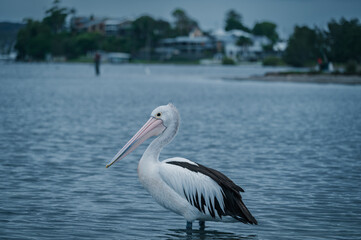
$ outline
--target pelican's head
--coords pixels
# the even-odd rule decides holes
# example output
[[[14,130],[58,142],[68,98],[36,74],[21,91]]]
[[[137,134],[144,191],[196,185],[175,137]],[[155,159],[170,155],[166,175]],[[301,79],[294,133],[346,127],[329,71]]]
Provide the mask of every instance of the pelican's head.
[[[178,111],[174,105],[170,103],[167,105],[160,106],[154,109],[151,114],[151,117],[162,120],[163,125],[167,128],[165,129],[170,129],[175,127],[178,128],[180,118],[179,115]]]
[[[174,105],[170,103],[170,104],[158,107],[152,111],[150,119],[143,126],[113,158],[110,163],[106,165],[107,169],[109,167],[117,161],[123,158],[135,149],[142,143],[150,137],[162,135],[164,133],[169,136],[170,139],[166,139],[169,141],[173,138],[176,133],[178,129],[179,123],[179,114],[177,110]]]

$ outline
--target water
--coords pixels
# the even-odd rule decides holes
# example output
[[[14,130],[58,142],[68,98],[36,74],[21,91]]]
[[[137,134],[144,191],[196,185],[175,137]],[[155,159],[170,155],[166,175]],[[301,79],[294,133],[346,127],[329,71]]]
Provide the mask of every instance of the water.
[[[361,86],[223,81],[222,76],[247,76],[278,69],[265,69],[259,66],[227,67],[115,65],[103,65],[101,77],[95,77],[93,66],[84,64],[1,64],[0,72],[0,239],[7,239],[232,239],[361,239]],[[179,135],[162,153],[161,158],[182,156],[222,171],[247,191],[243,195],[245,203],[259,222],[258,227],[237,223],[206,223],[206,232],[195,231],[190,235],[185,232],[185,220],[157,205],[137,180],[137,163],[147,144],[141,146],[129,156],[108,169],[104,166],[145,122],[154,108],[172,101],[180,111],[182,121]]]

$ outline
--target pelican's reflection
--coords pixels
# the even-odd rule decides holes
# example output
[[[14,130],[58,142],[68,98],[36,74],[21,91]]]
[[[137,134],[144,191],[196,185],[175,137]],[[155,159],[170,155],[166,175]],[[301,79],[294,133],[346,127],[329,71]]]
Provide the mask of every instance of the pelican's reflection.
[[[167,240],[168,239],[185,239],[189,240],[198,239],[202,240],[211,239],[225,239],[230,240],[249,239],[258,239],[256,235],[247,235],[237,234],[229,232],[224,232],[222,231],[201,229],[197,230],[177,229],[170,229],[167,231],[169,231],[166,235]]]

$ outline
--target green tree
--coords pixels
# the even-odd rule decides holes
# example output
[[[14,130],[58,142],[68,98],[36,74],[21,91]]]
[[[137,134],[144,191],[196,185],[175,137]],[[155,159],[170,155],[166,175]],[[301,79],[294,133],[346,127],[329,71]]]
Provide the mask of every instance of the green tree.
[[[339,22],[335,20],[331,20],[328,24],[328,31],[324,34],[326,35],[329,52],[328,52],[330,60],[344,63],[350,61],[356,61],[361,62],[361,25],[357,19],[352,19],[348,22],[345,18],[341,18]]]
[[[135,20],[132,24],[132,44],[131,48],[133,53],[141,49],[145,49],[149,52],[154,48],[155,48],[158,43],[160,39],[170,36],[171,32],[171,27],[169,23],[163,20],[156,20],[149,16],[141,16]]]
[[[315,30],[302,25],[302,27],[296,26],[293,33],[288,40],[288,45],[284,57],[285,62],[291,65],[299,67],[305,66],[305,65],[316,62],[317,58],[322,57],[322,48],[319,43],[320,43],[320,34]]]
[[[238,46],[247,47],[252,45],[253,43],[252,39],[251,39],[247,37],[242,36],[238,38],[237,44]]]
[[[51,29],[47,26],[38,21],[34,21],[27,18],[25,27],[21,29],[18,33],[17,37],[17,41],[15,47],[18,53],[18,59],[25,59],[27,58],[36,60],[40,60],[44,59],[45,55],[50,52],[51,46],[51,38],[52,40]]]
[[[246,32],[251,32],[249,28],[243,25],[242,20],[242,16],[234,10],[229,10],[226,14],[225,26],[225,30],[227,31],[231,30],[236,29],[242,30]]]
[[[128,37],[120,37],[112,36],[110,37],[105,37],[102,42],[101,40],[100,46],[100,50],[101,49],[108,52],[123,52],[130,53],[132,49],[132,39]]]
[[[46,16],[43,20],[43,23],[49,26],[51,29],[53,33],[58,33],[64,30],[65,20],[69,13],[74,13],[75,10],[66,8],[63,8],[59,7],[60,0],[54,0],[53,5],[50,9],[46,10]]]
[[[80,34],[75,37],[75,43],[74,50],[77,54],[78,55],[83,55],[90,51],[94,51],[98,49],[99,49],[101,41],[102,41],[102,36],[98,33],[84,33]]]
[[[137,51],[140,49],[145,48],[149,51],[153,43],[153,32],[155,24],[155,20],[152,17],[148,16],[141,16],[134,21],[132,25],[133,33],[133,51]]]
[[[69,35],[63,32],[64,29],[65,19],[69,13],[74,11],[66,8],[59,8],[59,1],[55,0],[52,7],[46,11],[46,15],[41,22],[28,19],[27,18],[25,27],[18,32],[17,38],[17,42],[15,48],[18,52],[18,59],[23,60],[29,58],[29,59],[42,60],[45,58],[46,54],[50,53],[54,55],[64,55],[64,53],[67,48],[66,46],[68,41]]]
[[[155,21],[154,31],[154,35],[158,37],[159,38],[163,38],[170,37],[172,34],[172,29],[170,23],[164,20],[163,20],[160,19]]]
[[[278,32],[277,34],[276,28],[277,30],[277,25],[271,22],[265,21],[261,22],[257,22],[254,26],[252,32],[254,35],[259,36],[266,36],[272,43],[272,45],[276,43],[279,39]]]
[[[175,34],[179,36],[187,35],[196,27],[198,27],[198,23],[187,15],[187,14],[183,9],[177,8],[172,13],[173,18],[174,16],[175,22]]]
[[[72,37],[67,33],[65,32],[61,32],[61,33],[54,35],[51,38],[50,45],[51,43],[50,52],[53,56],[64,56],[66,51],[66,50],[65,46],[68,39]]]

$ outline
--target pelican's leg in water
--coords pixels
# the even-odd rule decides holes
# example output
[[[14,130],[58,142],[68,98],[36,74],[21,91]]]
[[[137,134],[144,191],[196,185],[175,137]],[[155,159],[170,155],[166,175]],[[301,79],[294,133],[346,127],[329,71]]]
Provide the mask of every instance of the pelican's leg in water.
[[[199,221],[199,224],[200,230],[204,230],[205,228],[205,221]]]
[[[188,230],[192,230],[192,222],[187,221],[186,228]]]

